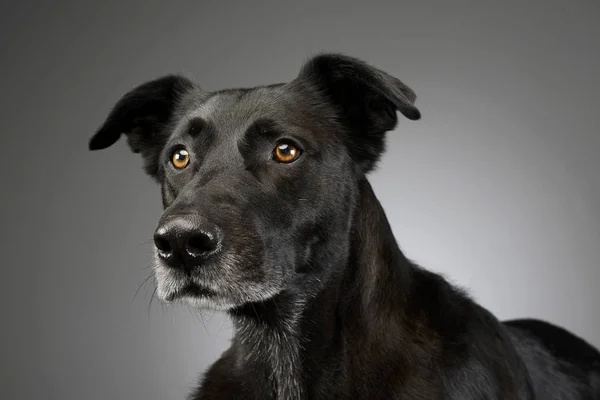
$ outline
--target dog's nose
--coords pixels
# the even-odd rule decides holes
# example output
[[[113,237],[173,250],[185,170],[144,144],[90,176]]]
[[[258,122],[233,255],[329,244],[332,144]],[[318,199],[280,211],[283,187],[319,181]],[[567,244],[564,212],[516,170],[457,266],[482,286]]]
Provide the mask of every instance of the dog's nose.
[[[170,218],[160,223],[154,234],[154,241],[159,257],[165,261],[169,265],[176,268],[194,266],[200,266],[200,263],[208,257],[218,251],[220,244],[220,235],[217,226],[198,216],[190,215],[180,215]]]

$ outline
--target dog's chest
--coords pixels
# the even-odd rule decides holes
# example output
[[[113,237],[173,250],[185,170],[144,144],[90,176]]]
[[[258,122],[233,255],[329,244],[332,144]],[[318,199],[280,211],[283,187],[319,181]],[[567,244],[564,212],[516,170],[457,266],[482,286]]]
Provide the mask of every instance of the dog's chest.
[[[302,363],[300,357],[300,346],[297,340],[291,339],[285,336],[274,335],[273,337],[268,337],[267,342],[255,350],[254,354],[249,355],[250,362],[242,368],[249,369],[255,369],[266,380],[265,387],[272,389],[271,393],[273,400],[296,399],[302,399],[306,398],[305,393],[301,379],[303,375],[301,369]],[[249,370],[250,374],[249,379],[261,379]]]
[[[300,353],[302,348],[297,336],[275,330],[246,330],[240,329],[232,347],[224,355],[212,368],[205,381],[203,391],[215,392],[210,387],[216,388],[226,382],[230,383],[227,390],[229,398],[239,398],[272,400],[295,399],[301,400],[306,398],[305,385],[302,381],[303,373]]]

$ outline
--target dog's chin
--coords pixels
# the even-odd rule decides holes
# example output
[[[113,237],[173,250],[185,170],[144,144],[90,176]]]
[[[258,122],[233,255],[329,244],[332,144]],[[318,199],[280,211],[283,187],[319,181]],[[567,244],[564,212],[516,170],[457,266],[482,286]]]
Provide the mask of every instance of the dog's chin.
[[[159,299],[166,303],[184,303],[197,308],[219,310],[228,310],[236,306],[228,301],[213,290],[187,279],[182,279],[174,285],[172,281],[167,285],[159,280],[157,282],[157,295]]]
[[[187,304],[195,308],[211,310],[223,311],[227,311],[232,309],[236,306],[224,300],[219,298],[215,298],[199,296],[184,295],[177,298],[177,300]]]
[[[188,275],[178,273],[160,265],[155,266],[155,275],[157,288],[156,293],[158,298],[165,303],[185,303],[194,307],[198,308],[218,310],[228,310],[236,306],[229,301],[213,287],[208,286]]]
[[[269,300],[282,291],[278,286],[250,283],[218,282],[190,274],[168,268],[160,263],[156,263],[154,269],[157,288],[156,293],[158,298],[165,303],[185,303],[196,308],[228,311],[247,303],[257,303]]]

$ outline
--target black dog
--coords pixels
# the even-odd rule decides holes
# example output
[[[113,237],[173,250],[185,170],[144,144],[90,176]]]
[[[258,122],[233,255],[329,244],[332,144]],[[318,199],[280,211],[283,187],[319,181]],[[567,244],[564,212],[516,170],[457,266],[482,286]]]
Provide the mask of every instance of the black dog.
[[[167,76],[144,84],[130,91],[119,101],[89,144],[92,150],[110,147],[125,132],[132,151],[142,155],[146,172],[160,184],[165,209],[155,234],[157,295],[164,301],[184,300],[198,306],[226,310],[234,320],[235,334],[231,346],[205,375],[194,399],[600,399],[600,353],[581,339],[556,326],[538,320],[516,320],[503,323],[442,278],[412,263],[400,250],[382,208],[365,176],[374,168],[384,150],[385,134],[397,125],[397,111],[412,121],[420,118],[413,91],[396,78],[355,58],[337,54],[320,54],[307,62],[293,81],[283,84],[207,93],[183,76]]]

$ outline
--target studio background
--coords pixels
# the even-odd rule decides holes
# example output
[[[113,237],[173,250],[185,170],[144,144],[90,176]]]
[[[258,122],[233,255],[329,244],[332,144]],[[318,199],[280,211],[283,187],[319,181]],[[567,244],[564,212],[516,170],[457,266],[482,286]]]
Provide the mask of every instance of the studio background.
[[[170,72],[187,74],[207,90],[290,81],[308,57],[320,51],[339,51],[359,57],[401,79],[417,92],[422,121],[412,122],[400,117],[399,127],[388,135],[388,151],[370,180],[388,215],[400,245],[409,257],[468,289],[474,298],[502,319],[532,316],[560,324],[600,347],[600,73],[600,2],[590,0],[568,1],[344,1],[251,2],[233,1],[82,1],[44,2],[40,0],[6,4],[0,17],[1,105],[2,267],[0,309],[0,399],[183,399],[203,372],[228,345],[232,329],[223,314],[195,313],[182,306],[163,306],[156,300],[148,307],[154,287],[152,279],[133,295],[150,272],[151,238],[161,212],[159,188],[142,173],[140,156],[130,153],[124,140],[104,152],[87,152],[87,141],[122,94],[140,83]]]

